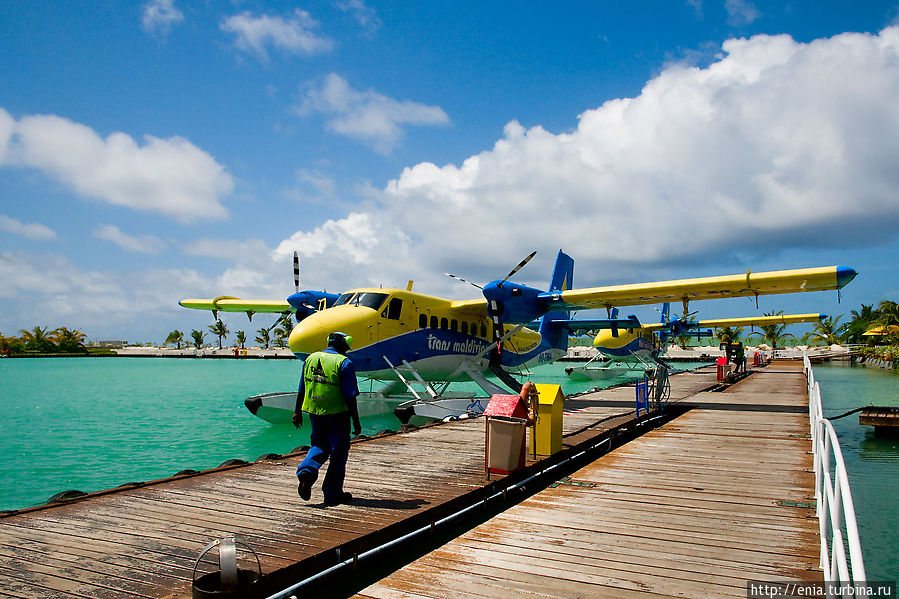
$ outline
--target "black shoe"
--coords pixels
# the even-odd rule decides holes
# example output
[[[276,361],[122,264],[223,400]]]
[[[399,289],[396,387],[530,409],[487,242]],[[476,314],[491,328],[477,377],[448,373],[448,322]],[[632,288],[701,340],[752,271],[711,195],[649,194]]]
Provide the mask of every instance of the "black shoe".
[[[341,504],[346,504],[351,502],[353,498],[352,494],[348,492],[343,492],[342,494],[337,496],[333,498],[326,498],[323,503],[327,506],[335,506]]]
[[[311,497],[312,477],[310,472],[306,470],[302,470],[297,474],[298,480],[298,495],[304,500],[308,501]]]

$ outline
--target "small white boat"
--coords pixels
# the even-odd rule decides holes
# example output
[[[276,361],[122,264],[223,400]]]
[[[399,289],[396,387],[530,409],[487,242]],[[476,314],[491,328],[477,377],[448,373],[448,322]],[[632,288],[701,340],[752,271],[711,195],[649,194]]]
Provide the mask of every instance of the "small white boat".
[[[281,424],[290,423],[295,410],[297,395],[297,391],[291,392],[267,393],[247,398],[244,402],[248,410],[256,416],[273,424]],[[360,418],[369,416],[393,413],[396,407],[408,398],[400,398],[385,397],[377,393],[369,392],[361,392],[357,399],[357,406]]]

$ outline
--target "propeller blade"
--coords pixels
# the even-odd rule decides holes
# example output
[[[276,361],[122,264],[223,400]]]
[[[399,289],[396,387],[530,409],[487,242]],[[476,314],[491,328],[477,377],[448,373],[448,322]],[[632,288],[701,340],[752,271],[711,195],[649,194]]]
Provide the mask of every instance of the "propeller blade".
[[[514,268],[510,272],[501,282],[500,285],[504,283],[518,272],[522,268],[536,255],[537,251],[535,250],[524,259]]]
[[[299,292],[300,290],[300,272],[298,252],[295,249],[293,256],[294,274],[296,291]]]
[[[483,289],[483,287],[474,283],[473,283],[453,274],[449,273],[444,273],[445,275],[455,279],[463,283],[466,283],[471,285],[479,289]]]

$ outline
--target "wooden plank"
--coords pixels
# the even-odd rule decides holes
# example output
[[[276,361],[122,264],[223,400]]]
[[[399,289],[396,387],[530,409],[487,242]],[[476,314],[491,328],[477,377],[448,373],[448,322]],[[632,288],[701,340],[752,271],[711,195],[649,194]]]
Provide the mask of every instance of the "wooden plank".
[[[744,597],[746,579],[778,579],[819,580],[817,523],[812,509],[782,506],[779,500],[813,497],[812,482],[805,397],[806,387],[801,370],[790,367],[753,376],[731,387],[731,393],[701,393],[691,398],[693,411],[603,457],[572,475],[569,482],[543,491],[361,592],[360,597],[413,588],[414,574],[452,570],[453,576],[441,576],[425,594],[429,596],[464,596],[466,587],[496,586],[512,595],[528,589],[552,596],[566,584],[596,584],[593,596],[605,596],[606,586],[622,591],[649,591],[665,595]]]

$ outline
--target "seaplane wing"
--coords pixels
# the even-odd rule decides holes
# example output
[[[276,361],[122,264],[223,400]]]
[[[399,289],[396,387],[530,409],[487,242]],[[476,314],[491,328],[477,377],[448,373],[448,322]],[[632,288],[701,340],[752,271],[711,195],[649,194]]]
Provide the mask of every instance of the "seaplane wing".
[[[826,318],[826,315],[817,313],[803,314],[766,316],[757,316],[703,320],[687,323],[690,327],[703,328],[717,328],[751,326],[758,326],[818,322]],[[663,323],[653,323],[642,325],[645,330],[654,331],[664,329],[670,325]]]
[[[545,294],[555,308],[560,307],[567,309],[590,309],[606,307],[639,305],[679,301],[692,301],[697,300],[830,290],[841,288],[854,278],[856,271],[848,267],[832,266],[826,267],[753,273],[748,271],[744,274],[603,287],[584,288]]]
[[[247,300],[229,296],[223,296],[212,299],[182,299],[178,304],[186,308],[227,312],[277,313],[295,312],[295,308],[286,301],[282,300]]]

